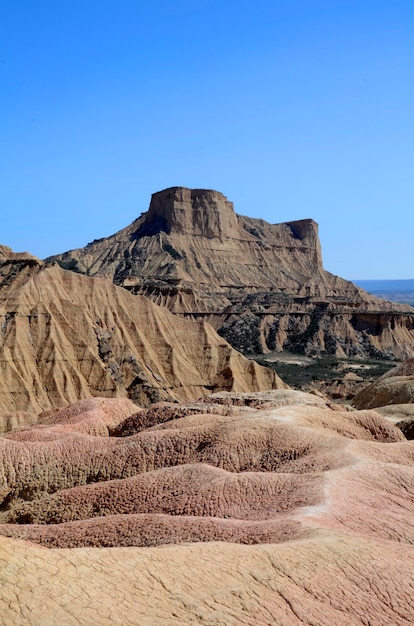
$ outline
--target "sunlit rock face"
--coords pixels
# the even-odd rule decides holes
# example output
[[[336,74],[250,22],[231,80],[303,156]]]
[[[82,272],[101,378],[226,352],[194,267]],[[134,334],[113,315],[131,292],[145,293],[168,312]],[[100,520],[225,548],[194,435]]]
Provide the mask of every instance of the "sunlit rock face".
[[[56,264],[49,266],[28,254],[18,255],[4,248],[0,253],[0,411],[9,412],[8,423],[20,424],[33,422],[33,418],[23,412],[35,413],[60,407],[77,400],[97,396],[127,398],[144,406],[160,400],[193,400],[208,391],[229,390],[263,390],[284,385],[274,373],[245,358],[237,352],[205,322],[179,318],[142,296],[135,296],[105,279],[88,277],[63,270]]]
[[[347,411],[318,396],[287,389],[250,393],[219,392],[188,403],[161,403],[140,410],[125,398],[93,398],[41,414],[38,422],[0,435],[0,585],[0,608],[4,624],[164,624],[299,625],[412,624],[414,615],[412,576],[414,564],[414,446],[391,421],[373,411]]]
[[[208,320],[221,335],[240,351],[250,353],[287,350],[309,355],[330,354],[342,357],[372,357],[405,358],[414,355],[414,309],[407,305],[390,303],[372,296],[355,285],[324,270],[317,224],[311,219],[276,224],[238,215],[234,212],[233,205],[222,193],[211,190],[175,187],[153,194],[149,209],[129,226],[110,237],[95,241],[83,248],[52,257],[47,262],[56,261],[64,268],[92,276],[104,276],[135,294],[144,295],[180,316]]]
[[[400,410],[404,416],[404,411],[403,407],[413,405],[414,401],[414,358],[410,358],[388,371],[375,381],[360,391],[353,400],[353,404],[360,409],[382,407],[389,407],[390,410],[396,405],[401,406]],[[398,412],[395,408],[394,412],[396,416]]]
[[[213,190],[200,190],[176,187],[153,194],[150,206],[145,218],[143,229],[148,228],[153,228],[154,224],[158,224],[160,229],[168,234],[172,233],[213,238],[233,238],[238,230],[237,216],[234,212],[232,203],[221,193]]]

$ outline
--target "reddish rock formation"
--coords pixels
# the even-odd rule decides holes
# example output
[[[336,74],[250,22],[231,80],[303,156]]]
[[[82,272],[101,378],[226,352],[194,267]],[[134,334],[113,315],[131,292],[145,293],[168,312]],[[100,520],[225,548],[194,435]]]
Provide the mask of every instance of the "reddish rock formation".
[[[386,624],[407,626],[413,622],[412,574],[414,566],[414,449],[398,428],[374,411],[345,411],[317,396],[284,389],[259,393],[218,393],[184,405],[163,403],[138,412],[127,399],[93,399],[41,415],[42,423],[1,436],[0,477],[2,494],[0,534],[0,608],[4,624],[123,624],[203,624],[312,626]]]
[[[225,624],[231,626],[378,625],[408,626],[414,622],[412,576],[414,569],[414,449],[411,439],[413,359],[397,366],[356,402],[360,407],[375,406],[375,402],[405,402],[376,410],[347,410],[318,395],[286,389],[274,374],[237,354],[204,320],[209,319],[249,350],[254,346],[299,349],[305,352],[332,351],[338,354],[409,353],[412,348],[412,312],[406,307],[392,311],[348,282],[323,272],[316,225],[309,219],[275,226],[235,215],[231,204],[218,192],[174,188],[154,195],[150,210],[126,230],[105,241],[91,244],[82,256],[72,252],[59,261],[87,273],[103,273],[133,294],[105,279],[82,276],[0,246],[0,408],[4,409],[0,430],[0,606],[3,624],[62,625]],[[175,316],[134,292],[145,292],[180,315]],[[357,381],[354,376],[338,383],[338,395]],[[184,320],[200,316],[204,322]]]

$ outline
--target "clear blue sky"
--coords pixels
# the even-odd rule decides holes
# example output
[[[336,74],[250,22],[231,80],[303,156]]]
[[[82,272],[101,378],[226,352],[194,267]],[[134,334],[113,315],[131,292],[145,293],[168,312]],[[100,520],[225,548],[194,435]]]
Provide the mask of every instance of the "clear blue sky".
[[[69,1],[17,0],[3,3],[0,16],[0,189],[1,243],[43,257],[77,247],[121,229],[148,208],[151,193],[173,185],[218,189],[234,202],[236,213],[263,218],[273,223],[311,217],[319,223],[325,269],[346,278],[414,278],[414,0],[159,0],[73,0]]]

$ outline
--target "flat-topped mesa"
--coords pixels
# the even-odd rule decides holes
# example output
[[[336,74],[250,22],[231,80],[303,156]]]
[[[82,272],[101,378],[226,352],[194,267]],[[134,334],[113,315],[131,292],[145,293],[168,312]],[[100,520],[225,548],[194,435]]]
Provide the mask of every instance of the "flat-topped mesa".
[[[384,357],[405,358],[414,355],[414,310],[407,305],[388,303],[369,294],[352,283],[324,271],[317,223],[310,219],[271,224],[264,220],[235,214],[232,203],[219,191],[175,186],[153,194],[149,209],[128,226],[110,237],[94,241],[82,249],[69,251],[48,259],[47,263],[55,261],[65,269],[109,279],[133,293],[143,295],[180,316],[207,320],[232,345],[245,354],[284,350],[312,355],[327,353],[339,356],[364,357],[380,355]]]
[[[233,208],[233,203],[229,202],[225,196],[218,191],[203,189],[191,189],[183,187],[173,187],[153,194],[148,212],[145,216],[145,221],[143,226],[140,230],[144,232],[151,230],[153,234],[155,229],[166,232],[168,234],[172,233],[215,238],[221,238],[232,237],[239,229],[238,220]]]

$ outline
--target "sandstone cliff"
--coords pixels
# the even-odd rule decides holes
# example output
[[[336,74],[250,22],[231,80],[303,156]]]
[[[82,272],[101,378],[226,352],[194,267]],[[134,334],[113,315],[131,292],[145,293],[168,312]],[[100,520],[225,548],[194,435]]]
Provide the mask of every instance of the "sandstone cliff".
[[[240,355],[205,322],[180,319],[142,296],[138,297],[102,278],[91,278],[63,270],[57,264],[48,267],[41,261],[27,254],[19,255],[4,247],[0,251],[0,410],[4,412],[24,411],[39,412],[92,396],[113,397],[127,397],[142,405],[163,399],[176,400],[193,399],[207,392],[220,389],[235,390],[258,390],[284,385],[273,373]],[[19,423],[25,416],[9,416],[8,421]]]
[[[317,223],[310,219],[276,224],[237,215],[232,204],[220,192],[176,187],[153,194],[149,209],[129,226],[110,237],[92,242],[84,248],[70,251],[46,260],[56,261],[64,268],[92,276],[104,276],[135,294],[142,294],[180,316],[207,320],[236,348],[247,353],[288,350],[313,355],[325,353],[351,357],[366,356],[400,358],[414,355],[414,309],[409,306],[386,302],[370,295],[350,282],[333,275],[323,269]]]

